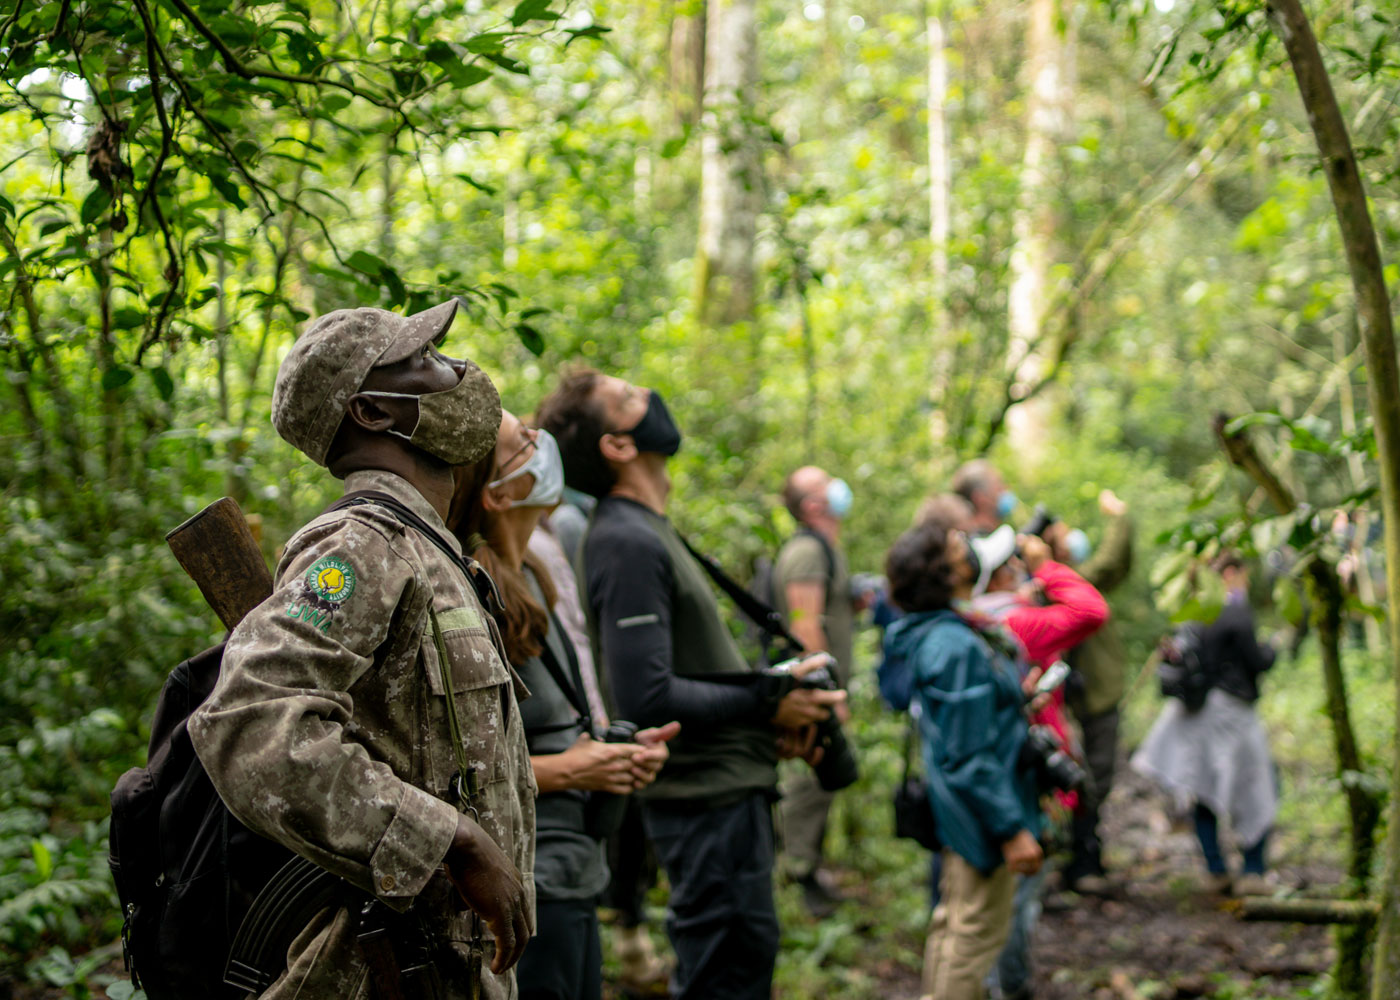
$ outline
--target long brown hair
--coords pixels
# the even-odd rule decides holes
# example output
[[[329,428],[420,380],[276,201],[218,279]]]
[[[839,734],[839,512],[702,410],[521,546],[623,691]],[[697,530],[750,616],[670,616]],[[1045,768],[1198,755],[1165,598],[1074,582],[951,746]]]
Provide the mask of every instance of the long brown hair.
[[[506,653],[511,663],[518,666],[543,651],[543,638],[549,627],[549,613],[535,600],[522,570],[506,565],[496,548],[505,525],[483,506],[483,498],[487,483],[493,479],[496,471],[496,452],[494,448],[475,464],[456,468],[454,475],[456,484],[446,524],[462,543],[464,554],[479,561],[493,578],[501,595],[504,611],[500,625]],[[524,563],[533,573],[550,609],[555,603],[558,594],[544,564],[527,550],[524,555]]]

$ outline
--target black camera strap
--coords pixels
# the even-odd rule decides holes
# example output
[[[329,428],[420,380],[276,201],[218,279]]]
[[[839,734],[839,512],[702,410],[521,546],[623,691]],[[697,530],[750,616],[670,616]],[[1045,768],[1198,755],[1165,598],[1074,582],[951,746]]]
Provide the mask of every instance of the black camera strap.
[[[804,650],[804,644],[788,630],[780,613],[732,579],[713,557],[701,553],[686,539],[678,534],[683,545],[717,585],[737,606],[741,612],[772,639],[779,640],[788,646],[794,656]]]
[[[576,653],[561,624],[552,610],[547,610],[553,631],[561,640],[568,663],[568,674],[544,636],[538,636],[541,643],[540,659],[550,676],[579,717],[576,722],[532,728],[527,731],[528,736],[540,736],[580,726],[591,735],[592,727],[591,711],[584,696],[581,672]]]

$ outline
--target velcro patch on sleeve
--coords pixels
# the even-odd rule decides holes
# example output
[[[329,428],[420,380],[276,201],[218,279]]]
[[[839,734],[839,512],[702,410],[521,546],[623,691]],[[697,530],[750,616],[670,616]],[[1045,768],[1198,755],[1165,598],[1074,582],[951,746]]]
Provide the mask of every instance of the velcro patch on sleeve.
[[[463,606],[438,613],[437,617],[440,628],[444,633],[456,630],[484,630],[485,626],[478,610],[470,606]]]
[[[616,624],[617,628],[622,629],[658,623],[660,619],[658,614],[654,613],[648,613],[619,619]]]

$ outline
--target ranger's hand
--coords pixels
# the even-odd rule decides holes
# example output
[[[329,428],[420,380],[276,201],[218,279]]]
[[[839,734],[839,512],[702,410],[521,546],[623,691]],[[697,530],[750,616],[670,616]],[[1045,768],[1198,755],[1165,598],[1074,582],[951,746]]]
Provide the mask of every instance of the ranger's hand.
[[[782,698],[771,721],[776,726],[787,729],[796,729],[825,720],[835,707],[845,702],[846,694],[844,690],[832,691],[817,689],[795,688]]]
[[[482,918],[495,940],[496,948],[490,967],[493,974],[501,975],[517,963],[533,933],[532,919],[527,907],[527,898],[522,877],[510,859],[478,824],[465,816],[461,816],[445,861],[448,876],[466,903]]]

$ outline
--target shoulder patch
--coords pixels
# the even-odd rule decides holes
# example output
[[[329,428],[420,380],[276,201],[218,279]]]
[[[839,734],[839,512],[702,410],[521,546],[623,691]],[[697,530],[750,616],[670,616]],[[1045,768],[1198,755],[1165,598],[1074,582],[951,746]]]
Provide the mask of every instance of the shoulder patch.
[[[323,599],[334,604],[341,604],[353,594],[357,580],[356,571],[350,563],[342,558],[331,556],[318,561],[307,571],[306,582],[312,592]]]

